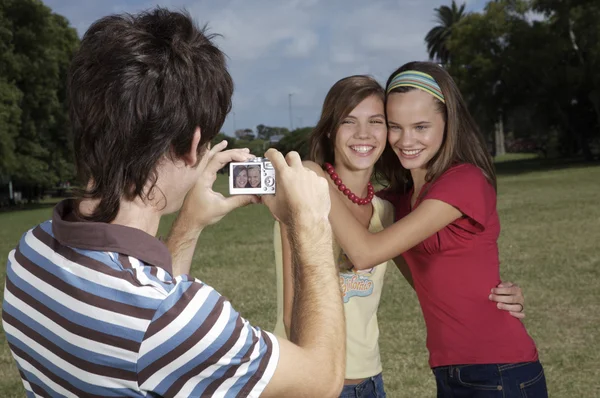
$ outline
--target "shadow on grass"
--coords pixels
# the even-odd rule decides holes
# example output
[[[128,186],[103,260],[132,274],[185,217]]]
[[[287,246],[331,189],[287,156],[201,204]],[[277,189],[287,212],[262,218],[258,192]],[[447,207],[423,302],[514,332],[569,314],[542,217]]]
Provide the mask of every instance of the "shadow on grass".
[[[507,176],[512,175],[517,175],[525,173],[547,171],[574,168],[596,167],[600,166],[600,158],[593,161],[587,161],[582,158],[551,158],[547,159],[543,158],[527,158],[529,159],[508,160],[495,163],[496,171],[497,175],[503,175]]]
[[[5,207],[0,207],[0,213],[7,213],[21,211],[33,210],[49,208],[54,207],[62,198],[54,198],[39,202],[23,204],[13,206]]]

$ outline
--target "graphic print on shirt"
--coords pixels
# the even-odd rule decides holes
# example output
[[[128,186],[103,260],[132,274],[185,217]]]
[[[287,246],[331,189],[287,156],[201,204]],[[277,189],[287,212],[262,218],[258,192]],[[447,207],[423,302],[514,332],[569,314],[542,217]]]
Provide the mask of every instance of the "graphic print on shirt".
[[[339,279],[343,296],[343,302],[346,303],[353,297],[367,297],[373,293],[374,283],[371,278],[372,278],[376,271],[376,267],[364,270],[356,270],[345,253],[341,251],[336,262],[340,265],[340,270],[348,270],[339,273]]]

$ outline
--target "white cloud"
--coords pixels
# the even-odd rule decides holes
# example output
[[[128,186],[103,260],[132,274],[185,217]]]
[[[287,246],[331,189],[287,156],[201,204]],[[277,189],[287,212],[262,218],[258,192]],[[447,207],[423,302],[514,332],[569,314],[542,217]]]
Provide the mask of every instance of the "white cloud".
[[[288,95],[293,92],[293,123],[297,126],[301,118],[304,125],[316,123],[325,94],[335,81],[352,74],[371,74],[382,83],[396,67],[408,61],[427,58],[424,37],[434,23],[434,8],[450,3],[445,0],[380,0],[376,2],[353,0],[228,0],[212,1],[190,0],[105,0],[101,2],[70,0],[44,0],[56,12],[66,16],[81,35],[96,18],[115,12],[132,12],[149,8],[155,4],[177,9],[186,8],[199,24],[208,23],[211,31],[223,35],[216,41],[229,58],[229,66],[236,85],[234,97],[235,123],[237,128],[254,127],[258,124],[289,126]],[[224,130],[231,133],[233,128],[233,114],[225,123]],[[481,1],[470,0],[466,2],[472,5]]]
[[[307,55],[317,44],[317,36],[311,28],[310,13],[312,8],[300,1],[246,1],[237,0],[226,3],[226,8],[218,8],[206,9],[207,2],[190,2],[188,9],[193,17],[201,21],[207,20],[213,31],[223,34],[222,47],[232,60],[255,60],[274,57]],[[283,45],[287,45],[287,51],[272,52]],[[295,48],[299,52],[292,52]]]
[[[310,31],[306,30],[301,32],[298,32],[298,36],[292,38],[290,43],[286,47],[284,52],[288,57],[293,58],[303,58],[309,56],[313,50],[317,47],[319,39],[317,33]]]

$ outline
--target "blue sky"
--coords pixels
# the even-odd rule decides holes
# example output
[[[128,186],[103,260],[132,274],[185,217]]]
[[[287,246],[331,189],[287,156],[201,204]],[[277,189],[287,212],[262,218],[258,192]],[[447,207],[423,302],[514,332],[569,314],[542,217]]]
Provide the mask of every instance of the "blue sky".
[[[223,35],[216,42],[229,58],[228,64],[235,83],[233,102],[233,113],[229,115],[222,130],[231,135],[235,128],[254,128],[259,124],[274,126],[290,127],[289,94],[292,93],[292,127],[313,126],[318,119],[322,103],[329,88],[339,79],[354,74],[370,74],[383,84],[391,72],[405,62],[428,59],[423,37],[434,25],[434,8],[450,4],[450,0],[201,0],[166,0],[158,1],[136,0],[44,0],[53,11],[68,18],[81,36],[93,21],[108,14],[143,10],[157,5],[177,9],[185,8],[199,24],[208,24],[211,31]],[[487,2],[483,0],[467,0],[467,10],[480,11]]]

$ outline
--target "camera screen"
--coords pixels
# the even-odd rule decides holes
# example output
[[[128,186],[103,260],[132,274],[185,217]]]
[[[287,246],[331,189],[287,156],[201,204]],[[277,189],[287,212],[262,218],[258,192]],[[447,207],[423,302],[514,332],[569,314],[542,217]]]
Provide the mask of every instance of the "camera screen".
[[[247,162],[231,162],[229,170],[229,193],[233,195],[240,194],[264,195],[265,194],[275,194],[275,171],[269,161],[262,158],[256,158]]]
[[[255,189],[259,189],[262,187],[261,170],[261,164],[251,164],[249,165],[239,165],[233,166],[233,188],[239,189],[242,188]]]

